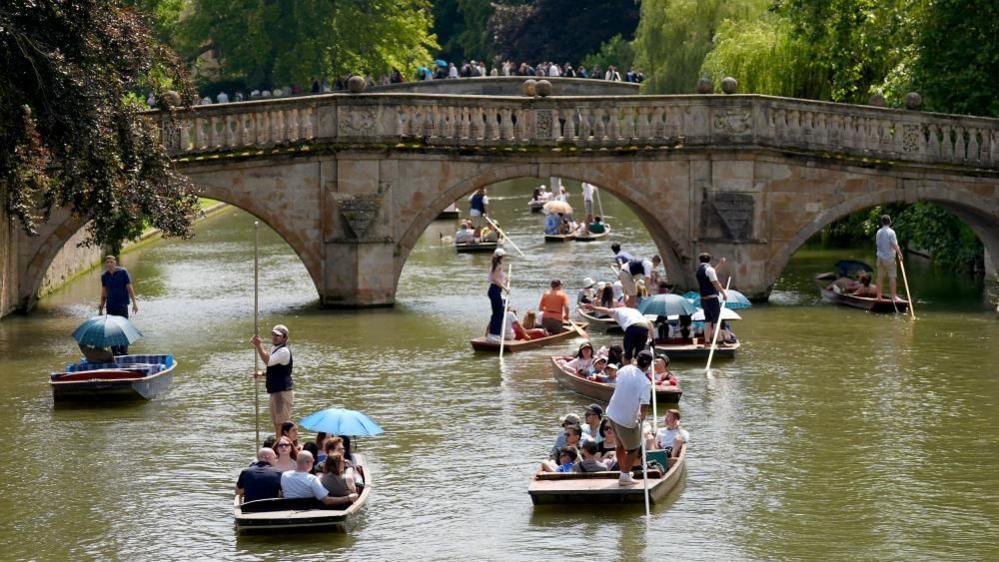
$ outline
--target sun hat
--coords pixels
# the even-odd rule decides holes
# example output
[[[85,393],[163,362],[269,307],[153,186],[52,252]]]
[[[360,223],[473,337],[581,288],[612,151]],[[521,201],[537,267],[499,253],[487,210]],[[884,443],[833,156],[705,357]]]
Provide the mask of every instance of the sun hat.
[[[570,413],[565,415],[560,418],[560,424],[564,426],[568,423],[575,425],[579,425],[581,423],[580,419],[578,415],[573,413]]]
[[[584,278],[583,283],[584,288],[590,288],[594,286],[595,285],[595,281],[591,278],[588,277]]]
[[[506,254],[505,250],[501,248],[497,248],[494,252],[494,256],[502,257],[506,255]]]
[[[289,332],[286,326],[282,324],[277,324],[272,329],[272,334],[279,335],[283,336],[283,337],[287,338]]]

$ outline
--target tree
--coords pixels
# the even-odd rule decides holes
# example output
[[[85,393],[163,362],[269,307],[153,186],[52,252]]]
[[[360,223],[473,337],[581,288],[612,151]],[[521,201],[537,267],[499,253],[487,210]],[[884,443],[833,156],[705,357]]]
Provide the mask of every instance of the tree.
[[[628,41],[633,37],[638,21],[639,11],[634,0],[538,0],[530,5],[506,5],[494,4],[495,12],[489,20],[489,29],[498,54],[515,61],[537,62],[544,61],[578,63],[585,56],[598,50],[602,44],[618,34]]]
[[[633,66],[634,52],[632,42],[624,40],[621,35],[617,35],[612,38],[601,45],[600,49],[596,52],[586,56],[580,63],[591,69],[596,65],[605,69],[612,65],[617,67],[623,75],[627,70]]]
[[[40,220],[45,220],[55,205],[67,207],[75,214],[89,220],[90,242],[115,250],[126,240],[137,237],[146,221],[169,235],[190,235],[190,221],[198,205],[191,184],[173,169],[153,123],[139,113],[145,107],[131,94],[138,86],[152,87],[158,94],[168,87],[179,88],[189,100],[194,93],[184,81],[182,66],[169,50],[157,43],[134,10],[126,9],[117,0],[8,0],[0,6],[0,74],[5,82],[0,92],[0,177],[6,209],[31,234]]]
[[[317,78],[346,76],[352,74],[388,74],[393,67],[409,74],[432,61],[431,51],[439,47],[430,31],[432,18],[429,0],[270,0],[192,0],[192,14],[181,21],[177,45],[185,55],[193,58],[205,44],[212,44],[220,56],[224,78],[244,77],[248,83],[269,86],[308,83]]]

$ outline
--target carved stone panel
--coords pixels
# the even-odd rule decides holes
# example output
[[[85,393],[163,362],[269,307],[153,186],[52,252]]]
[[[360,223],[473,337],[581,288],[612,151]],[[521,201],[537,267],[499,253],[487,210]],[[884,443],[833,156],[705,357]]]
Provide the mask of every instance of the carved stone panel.
[[[751,114],[747,111],[727,111],[715,113],[713,117],[713,127],[716,132],[720,132],[728,134],[743,134],[749,132],[751,128]]]
[[[337,204],[339,211],[347,226],[345,234],[352,235],[354,239],[360,239],[364,237],[377,215],[380,207],[383,193],[365,194],[333,194]]]
[[[361,136],[372,135],[376,133],[377,120],[374,108],[362,107],[357,108],[340,108],[338,114],[338,134],[349,136]]]
[[[702,205],[702,223],[706,230],[719,228],[727,240],[736,241],[746,241],[751,239],[753,234],[753,222],[755,207],[755,199],[751,194],[727,192],[720,192],[716,193],[706,193]]]

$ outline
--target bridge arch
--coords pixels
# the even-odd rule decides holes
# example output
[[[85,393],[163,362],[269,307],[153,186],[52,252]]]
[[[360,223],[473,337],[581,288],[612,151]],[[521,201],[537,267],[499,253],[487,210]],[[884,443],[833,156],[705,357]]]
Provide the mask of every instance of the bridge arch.
[[[550,164],[534,162],[520,163],[499,163],[490,165],[455,181],[449,181],[444,175],[436,187],[429,191],[434,194],[426,206],[415,215],[399,239],[394,284],[396,288],[405,263],[421,235],[447,206],[466,197],[478,189],[506,181],[524,178],[535,178],[542,180],[552,176],[593,184],[621,201],[637,216],[652,238],[666,266],[670,279],[686,279],[689,267],[681,267],[691,261],[686,249],[690,247],[685,222],[676,214],[686,213],[687,209],[672,209],[657,213],[650,210],[650,205],[640,203],[648,198],[635,185],[620,179],[618,174],[601,170],[599,164],[591,161],[571,164]]]
[[[837,205],[828,208],[813,217],[801,226],[796,236],[777,248],[766,269],[769,275],[768,282],[771,288],[787,265],[794,253],[810,239],[828,225],[849,215],[872,207],[895,203],[929,202],[937,204],[953,213],[968,225],[983,244],[985,252],[986,271],[993,271],[999,257],[999,202],[972,194],[969,190],[952,190],[930,189],[925,186],[905,191],[886,189],[876,190],[860,195],[852,196]]]

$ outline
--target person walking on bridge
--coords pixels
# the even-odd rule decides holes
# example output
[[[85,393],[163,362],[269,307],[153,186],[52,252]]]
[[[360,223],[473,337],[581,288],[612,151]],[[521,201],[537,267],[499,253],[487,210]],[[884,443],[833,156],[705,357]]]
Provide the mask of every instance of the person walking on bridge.
[[[876,234],[877,277],[876,290],[876,300],[883,300],[882,294],[884,277],[887,275],[890,285],[891,299],[895,301],[899,300],[897,293],[897,280],[896,255],[901,261],[902,255],[895,232],[891,227],[892,222],[890,216],[886,214],[881,217],[881,227]]]
[[[263,349],[261,337],[255,335],[250,339],[261,359],[266,364],[266,371],[254,374],[257,377],[266,376],[265,384],[269,399],[270,416],[275,429],[275,435],[281,435],[281,427],[283,423],[291,419],[294,395],[292,378],[293,360],[288,343],[289,330],[284,324],[278,324],[273,327],[271,334],[273,348],[269,353]]]

